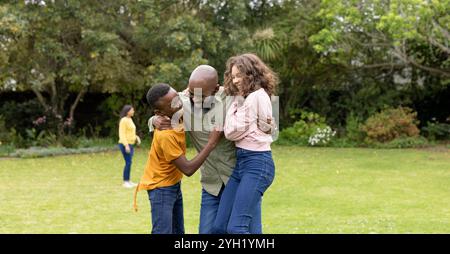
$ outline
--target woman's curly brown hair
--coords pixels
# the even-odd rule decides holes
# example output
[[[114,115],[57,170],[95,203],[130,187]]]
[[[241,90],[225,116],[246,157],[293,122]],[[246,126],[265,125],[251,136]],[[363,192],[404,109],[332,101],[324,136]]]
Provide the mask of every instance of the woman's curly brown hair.
[[[264,88],[269,96],[274,95],[275,93],[276,86],[278,82],[278,77],[257,55],[250,53],[240,55],[234,56],[228,59],[226,65],[226,70],[224,74],[224,84],[225,90],[228,95],[236,96],[239,92],[238,88],[233,84],[232,71],[231,71],[233,66],[236,66],[239,71],[243,76],[243,89],[242,94],[244,97],[260,88]]]

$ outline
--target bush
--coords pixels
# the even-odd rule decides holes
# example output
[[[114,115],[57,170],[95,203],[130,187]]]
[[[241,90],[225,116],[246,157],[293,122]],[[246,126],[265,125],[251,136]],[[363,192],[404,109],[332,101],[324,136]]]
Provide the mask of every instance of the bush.
[[[13,128],[17,131],[15,132],[19,134],[23,137],[27,136],[25,130],[35,127],[33,121],[44,115],[44,111],[37,99],[33,99],[25,102],[21,102],[9,101],[5,102],[0,109],[2,113],[5,123],[5,127],[9,130]]]
[[[412,109],[404,107],[400,107],[395,109],[387,109],[368,118],[364,125],[362,125],[361,130],[365,133],[366,137],[365,141],[370,144],[373,143],[386,143],[394,140],[398,138],[413,137],[419,137],[419,130],[416,125],[420,122],[416,119],[417,113],[412,111]]]
[[[21,134],[17,132],[15,128],[12,128],[8,133],[9,137],[8,139],[9,143],[17,148],[24,148],[29,147],[27,140]]]
[[[362,126],[362,120],[354,115],[355,114],[351,114],[347,117],[346,121],[345,136],[350,142],[356,143],[360,143],[364,141],[364,133],[361,128]]]
[[[56,145],[57,141],[57,139],[56,135],[50,132],[44,131],[46,130],[38,131],[34,128],[30,128],[32,129],[26,129],[25,131],[27,135],[25,142],[27,148],[28,147],[39,146],[43,147],[47,147],[51,146]]]
[[[310,137],[316,135],[318,129],[322,130],[329,127],[325,122],[325,118],[324,118],[317,114],[312,112],[302,111],[300,115],[300,119],[295,122],[292,126],[284,129],[280,132],[279,137],[277,141],[278,144],[286,144],[305,145],[309,144]]]
[[[1,114],[0,116],[0,142],[5,143],[9,143],[10,141],[10,137],[8,129],[6,127],[4,118]]]
[[[4,157],[7,156],[15,151],[15,147],[14,146],[9,144],[5,144],[0,141],[0,157]]]
[[[422,128],[423,131],[426,137],[431,140],[445,140],[450,139],[450,124],[436,122],[434,118],[432,121],[427,122],[427,126]]]
[[[332,140],[330,139],[336,135],[336,131],[334,131],[328,126],[322,129],[320,128],[317,128],[315,133],[313,135],[309,137],[308,144],[312,146],[321,145],[326,145]]]
[[[37,99],[33,99],[24,102],[8,101],[3,104],[0,108],[4,121],[3,127],[7,131],[9,138],[9,142],[20,148],[24,148],[36,146],[43,147],[53,146],[58,144],[58,141],[64,146],[72,148],[78,146],[75,138],[71,136],[63,137],[63,140],[57,140],[57,135],[60,125],[60,116],[55,115],[51,110],[45,110],[38,101]],[[70,134],[73,123],[67,120],[63,124]]]
[[[79,140],[74,136],[67,135],[67,136],[62,137],[61,141],[61,145],[64,147],[69,148],[78,148],[79,146]]]

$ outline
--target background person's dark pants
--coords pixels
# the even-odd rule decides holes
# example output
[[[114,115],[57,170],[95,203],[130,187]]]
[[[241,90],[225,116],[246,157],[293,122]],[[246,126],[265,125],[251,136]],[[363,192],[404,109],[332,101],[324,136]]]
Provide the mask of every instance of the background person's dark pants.
[[[126,153],[126,150],[124,145],[123,144],[119,144],[119,148],[121,151],[125,161],[125,164],[123,172],[123,180],[125,181],[129,181],[130,179],[130,174],[132,162],[132,158],[134,154],[134,149],[133,145],[129,145],[130,149],[130,153]]]
[[[157,188],[153,190],[149,190],[148,193],[151,207],[152,229],[152,234],[185,234],[184,226],[183,205],[183,201],[181,189],[181,184],[180,182],[172,186]]]

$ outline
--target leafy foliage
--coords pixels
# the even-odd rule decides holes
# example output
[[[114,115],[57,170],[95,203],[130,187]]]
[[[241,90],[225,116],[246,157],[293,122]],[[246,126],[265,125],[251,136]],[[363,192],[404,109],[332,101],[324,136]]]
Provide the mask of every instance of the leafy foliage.
[[[424,132],[427,137],[431,140],[442,140],[449,139],[450,137],[450,124],[448,123],[440,123],[432,120],[432,121],[427,122],[427,124],[423,129]]]
[[[361,126],[361,129],[365,132],[366,136],[366,141],[369,143],[377,142],[381,143],[385,143],[399,138],[414,137],[418,137],[420,132],[417,126],[419,122],[416,120],[417,113],[412,111],[413,110],[409,108],[400,107],[395,109],[387,109],[380,112],[368,118],[364,125]]]
[[[423,124],[436,117],[435,125],[423,126],[423,132],[431,139],[447,139],[440,127],[446,128],[445,119],[450,113],[444,94],[450,90],[449,48],[450,34],[450,1],[386,0],[357,1],[353,0],[294,0],[280,1],[264,0],[242,1],[237,0],[183,1],[129,0],[101,1],[96,0],[36,1],[5,0],[0,7],[0,91],[34,92],[41,112],[33,118],[46,116],[46,124],[41,126],[13,127],[18,135],[16,144],[26,140],[26,129],[44,130],[55,135],[59,144],[64,143],[64,136],[72,136],[87,126],[79,126],[77,111],[87,93],[106,93],[111,97],[92,106],[102,112],[103,125],[90,127],[110,136],[117,135],[117,113],[124,104],[131,104],[136,108],[135,121],[141,134],[147,134],[146,123],[150,113],[143,97],[150,86],[158,82],[168,82],[178,90],[185,89],[191,71],[199,64],[210,64],[218,70],[221,83],[226,60],[231,56],[246,52],[255,52],[281,77],[277,92],[280,103],[280,126],[286,130],[285,135],[295,129],[303,129],[303,123],[294,124],[300,117],[290,118],[291,111],[300,109],[316,113],[326,118],[329,125],[348,136],[349,142],[362,142],[364,138],[358,126],[385,107],[396,108],[403,105],[414,109]],[[431,101],[441,97],[433,107],[422,107],[423,101]]]
[[[286,128],[280,132],[279,137],[278,144],[287,144],[308,145],[311,137],[315,135],[318,130],[324,129],[328,127],[325,122],[325,118],[322,117],[316,113],[312,112],[302,111],[294,111],[290,113],[294,116],[300,114],[299,119],[295,122],[293,126]]]

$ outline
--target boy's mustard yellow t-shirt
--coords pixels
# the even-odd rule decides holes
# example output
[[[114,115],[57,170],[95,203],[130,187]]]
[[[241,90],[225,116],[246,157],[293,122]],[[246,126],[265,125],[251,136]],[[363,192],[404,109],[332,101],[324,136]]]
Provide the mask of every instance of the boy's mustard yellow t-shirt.
[[[172,161],[186,154],[186,147],[185,134],[184,130],[180,128],[181,129],[165,130],[155,130],[154,133],[150,151],[143,175],[137,187],[136,191],[143,190],[152,190],[156,188],[170,186],[179,182],[183,176],[182,172],[172,163]]]

